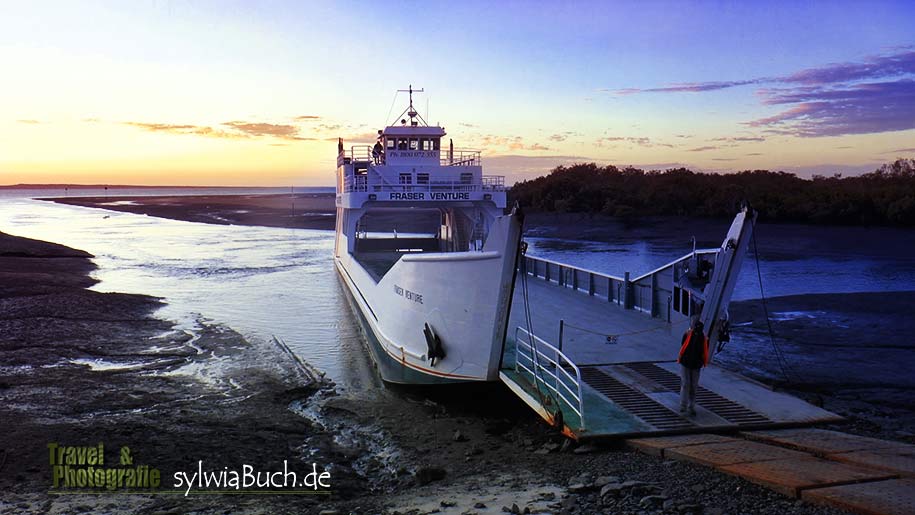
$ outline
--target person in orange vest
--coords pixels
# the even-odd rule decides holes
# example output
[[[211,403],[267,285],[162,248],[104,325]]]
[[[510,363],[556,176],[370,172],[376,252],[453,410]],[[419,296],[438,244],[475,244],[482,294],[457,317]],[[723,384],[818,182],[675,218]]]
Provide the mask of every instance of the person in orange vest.
[[[707,365],[709,357],[709,339],[703,332],[704,326],[702,320],[696,320],[692,327],[686,331],[682,339],[678,359],[681,369],[680,413],[688,412],[690,416],[696,416],[695,401],[701,369]]]

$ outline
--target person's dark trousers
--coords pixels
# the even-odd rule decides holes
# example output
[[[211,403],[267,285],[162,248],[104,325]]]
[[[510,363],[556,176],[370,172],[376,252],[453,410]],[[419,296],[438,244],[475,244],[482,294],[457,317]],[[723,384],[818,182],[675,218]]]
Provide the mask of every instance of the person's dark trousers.
[[[695,402],[698,386],[701,368],[693,369],[681,365],[681,372],[680,411],[683,412],[688,410],[690,414],[695,414]]]

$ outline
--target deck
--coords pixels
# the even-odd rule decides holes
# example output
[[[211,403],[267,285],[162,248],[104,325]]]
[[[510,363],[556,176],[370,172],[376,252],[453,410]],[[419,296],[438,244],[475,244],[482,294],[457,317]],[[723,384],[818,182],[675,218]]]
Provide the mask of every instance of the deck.
[[[519,356],[515,339],[527,342],[522,277],[518,274],[500,377],[507,385],[551,424],[560,410],[565,433],[576,439],[615,438],[639,436],[794,427],[841,420],[838,416],[787,394],[774,391],[762,384],[712,364],[703,369],[697,401],[697,416],[691,417],[679,413],[679,365],[675,362],[686,320],[670,322],[635,309],[623,309],[624,301],[595,295],[593,289],[575,288],[539,277],[528,275],[527,283],[532,333],[538,337],[539,360],[546,375],[543,381],[534,382],[530,349]],[[516,366],[516,360],[528,365],[528,370]]]

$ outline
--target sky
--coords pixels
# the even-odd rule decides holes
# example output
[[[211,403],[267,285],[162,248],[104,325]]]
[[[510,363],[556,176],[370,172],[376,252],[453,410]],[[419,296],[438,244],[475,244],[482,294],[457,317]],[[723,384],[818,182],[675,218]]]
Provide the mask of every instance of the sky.
[[[482,149],[484,173],[505,175],[509,183],[543,174],[558,165],[585,162],[656,169],[684,166],[700,171],[786,170],[802,176],[863,173],[898,158],[915,156],[915,3],[870,1],[776,2],[610,2],[499,2],[217,1],[160,0],[39,2],[0,2],[0,184],[33,183],[272,186],[332,186],[338,136],[349,145],[369,142],[406,107],[405,87],[424,88],[415,98],[416,109],[432,123],[443,125],[457,148]]]

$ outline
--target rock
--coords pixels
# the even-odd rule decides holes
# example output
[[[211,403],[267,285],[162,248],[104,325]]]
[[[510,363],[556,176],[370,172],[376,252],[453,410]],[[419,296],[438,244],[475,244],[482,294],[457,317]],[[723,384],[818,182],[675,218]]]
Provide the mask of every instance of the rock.
[[[699,514],[702,510],[701,505],[693,503],[685,503],[677,505],[676,509],[681,513],[694,513]]]
[[[532,452],[535,454],[541,455],[545,455],[550,453],[550,451],[544,448],[541,448],[534,451]]]
[[[619,478],[615,476],[599,476],[594,482],[594,486],[597,488],[601,488],[606,485],[610,483],[619,483]]]
[[[329,509],[327,510],[323,510],[319,512],[319,515],[342,515],[340,514],[342,513],[337,510],[333,509]]]
[[[598,448],[590,444],[587,444],[576,447],[572,452],[576,454],[586,454],[594,452],[598,450]]]
[[[724,510],[720,508],[716,507],[708,508],[708,507],[703,510],[703,515],[722,515],[724,514]]]
[[[510,508],[506,506],[502,506],[501,511],[505,513],[512,513],[511,508]]]
[[[642,498],[639,502],[639,506],[643,508],[647,508],[654,507],[660,505],[668,499],[664,496],[658,495],[649,495]]]
[[[563,442],[560,449],[560,452],[568,452],[573,449],[574,445],[572,441],[573,440],[567,439],[563,441]]]
[[[542,492],[538,494],[540,498],[541,499],[547,501],[551,501],[555,499],[555,494],[552,492]]]
[[[456,506],[457,503],[453,501],[440,501],[440,506],[444,508],[452,507]]]
[[[416,480],[419,485],[425,485],[429,483],[443,479],[446,477],[447,473],[444,469],[437,467],[422,467],[416,471],[415,476]]]
[[[474,504],[474,508],[477,509],[484,509],[487,507],[484,503],[480,502],[478,502]]]
[[[617,496],[623,491],[624,487],[622,483],[614,482],[612,483],[608,483],[601,487],[600,496],[603,497],[609,495]]]
[[[703,492],[708,488],[707,485],[700,483],[701,484],[696,484],[691,486],[690,488],[693,492],[698,494]]]
[[[458,442],[463,442],[467,441],[467,439],[460,430],[455,430],[453,436],[453,441]]]
[[[510,512],[514,515],[521,515],[521,511],[517,504],[513,503]]]
[[[665,511],[669,511],[673,509],[675,505],[674,501],[670,499],[668,499],[664,501],[662,506]]]
[[[553,452],[557,451],[561,448],[561,444],[560,444],[553,442],[548,442],[543,445],[543,448],[548,450],[549,452]]]
[[[578,494],[586,491],[590,489],[590,485],[583,483],[575,483],[568,487],[569,492]]]

